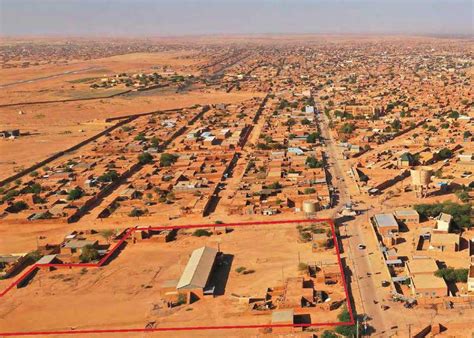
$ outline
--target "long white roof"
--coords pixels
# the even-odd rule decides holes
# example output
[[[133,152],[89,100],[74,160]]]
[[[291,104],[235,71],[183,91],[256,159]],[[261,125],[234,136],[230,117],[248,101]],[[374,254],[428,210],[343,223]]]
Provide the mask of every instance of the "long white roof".
[[[212,269],[217,253],[217,249],[212,248],[208,247],[202,247],[193,251],[189,260],[179,280],[177,285],[177,289],[204,288],[206,284]]]

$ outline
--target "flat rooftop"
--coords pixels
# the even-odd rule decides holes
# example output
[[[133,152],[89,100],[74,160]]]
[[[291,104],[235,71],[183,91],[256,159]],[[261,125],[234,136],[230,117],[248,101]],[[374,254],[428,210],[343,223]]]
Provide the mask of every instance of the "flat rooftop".
[[[377,226],[382,227],[398,227],[398,224],[393,214],[389,213],[391,214],[376,214],[374,217]]]

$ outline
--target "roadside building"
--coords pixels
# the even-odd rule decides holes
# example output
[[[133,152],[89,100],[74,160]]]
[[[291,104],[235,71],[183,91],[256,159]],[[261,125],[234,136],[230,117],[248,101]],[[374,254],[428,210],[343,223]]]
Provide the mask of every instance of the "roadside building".
[[[415,296],[420,297],[432,297],[430,298],[439,297],[444,297],[448,295],[448,289],[446,284],[443,278],[437,277],[433,275],[427,274],[419,274],[412,277],[411,284],[412,292]]]
[[[388,236],[391,234],[398,233],[399,231],[399,226],[393,214],[376,214],[373,218],[375,224],[381,236]]]

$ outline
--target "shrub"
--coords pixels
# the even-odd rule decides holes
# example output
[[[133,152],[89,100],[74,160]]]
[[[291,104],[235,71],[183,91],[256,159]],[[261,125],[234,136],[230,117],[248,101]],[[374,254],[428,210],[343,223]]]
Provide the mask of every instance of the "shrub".
[[[81,262],[86,263],[97,260],[99,258],[99,254],[97,249],[95,249],[91,244],[87,245],[82,249],[82,252],[79,258],[80,258]]]
[[[213,233],[204,229],[198,229],[194,231],[193,236],[197,237],[201,237],[205,236],[206,237],[210,237],[212,234]]]
[[[245,267],[241,266],[237,268],[236,267],[235,272],[239,273],[243,273],[246,269]]]
[[[187,300],[186,294],[182,293],[181,293],[179,294],[178,295],[178,296],[176,304],[177,305],[179,306],[180,305],[186,304]]]
[[[308,268],[308,264],[301,262],[298,265],[298,270],[301,271],[306,271]]]

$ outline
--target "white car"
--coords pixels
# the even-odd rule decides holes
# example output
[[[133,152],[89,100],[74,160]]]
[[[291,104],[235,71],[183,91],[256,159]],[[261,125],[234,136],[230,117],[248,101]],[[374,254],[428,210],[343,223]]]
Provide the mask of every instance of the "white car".
[[[357,248],[360,250],[362,250],[366,248],[366,246],[362,244],[358,244]]]

